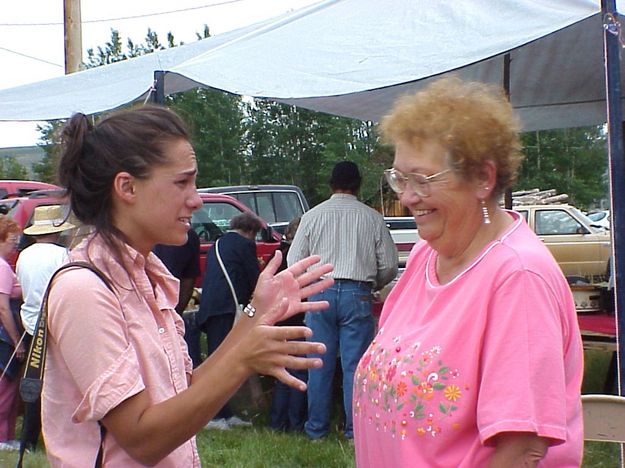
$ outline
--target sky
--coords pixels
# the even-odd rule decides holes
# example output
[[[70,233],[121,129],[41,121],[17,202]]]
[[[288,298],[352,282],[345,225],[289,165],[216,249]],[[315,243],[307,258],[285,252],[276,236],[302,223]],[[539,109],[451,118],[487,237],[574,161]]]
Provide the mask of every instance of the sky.
[[[202,33],[205,23],[213,35],[258,22],[315,3],[320,0],[175,0],[81,0],[83,62],[87,57],[87,50],[102,47],[110,40],[112,29],[118,30],[125,46],[126,40],[130,38],[136,43],[143,43],[149,27],[157,33],[162,44],[166,42],[167,33],[172,32],[176,42],[191,42],[196,40],[196,33]],[[0,18],[0,89],[12,87],[56,77],[64,74],[63,0],[18,0],[3,6]],[[36,123],[0,122],[0,148],[36,145],[40,135],[35,129]]]

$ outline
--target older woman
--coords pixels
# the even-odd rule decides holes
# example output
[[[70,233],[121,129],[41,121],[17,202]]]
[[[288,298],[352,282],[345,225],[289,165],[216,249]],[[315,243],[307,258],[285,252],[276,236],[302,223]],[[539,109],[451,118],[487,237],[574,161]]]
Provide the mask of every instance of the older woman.
[[[354,422],[357,465],[362,466],[425,466],[429,467],[536,466],[569,467],[580,466],[583,440],[580,389],[583,371],[583,351],[571,292],[553,257],[517,213],[500,209],[498,201],[505,189],[513,184],[521,159],[517,120],[504,95],[483,84],[445,79],[400,100],[381,124],[383,136],[396,147],[393,167],[385,172],[388,183],[415,218],[421,239],[410,254],[405,272],[385,302],[377,336],[359,363],[355,380]]]
[[[8,263],[7,258],[14,253],[19,239],[20,229],[17,223],[7,216],[0,216],[0,369],[2,373],[0,380],[0,450],[7,449],[17,449],[19,444],[14,440],[15,432],[15,426],[18,410],[18,378],[19,362],[25,357],[25,347],[22,341],[19,327],[11,308],[11,299],[21,297],[21,290],[15,274]]]

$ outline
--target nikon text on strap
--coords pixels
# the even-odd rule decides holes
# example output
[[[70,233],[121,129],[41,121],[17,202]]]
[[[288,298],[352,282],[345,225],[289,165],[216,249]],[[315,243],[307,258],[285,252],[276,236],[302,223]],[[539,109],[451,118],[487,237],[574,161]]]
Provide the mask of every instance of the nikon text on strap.
[[[43,297],[40,314],[37,323],[30,347],[24,374],[20,384],[20,395],[25,402],[36,402],[41,393],[43,374],[45,366],[47,339],[47,330],[48,298],[53,281],[60,272],[70,268],[86,268],[90,270],[100,278],[112,292],[114,290],[109,279],[98,269],[93,265],[87,262],[72,262],[64,265],[55,272],[49,281],[48,286]]]
[[[105,284],[110,291],[114,292],[112,283],[100,270],[90,263],[86,262],[79,261],[68,263],[60,267],[51,277],[42,300],[40,314],[38,319],[30,346],[23,378],[21,379],[19,391],[24,402],[29,403],[35,403],[40,397],[43,381],[43,374],[46,360],[47,338],[47,329],[48,299],[53,281],[60,272],[72,268],[84,268],[88,269],[98,276]],[[101,437],[99,450],[95,462],[96,468],[102,467],[103,445],[106,430],[104,426],[99,421]],[[24,439],[22,441],[16,467],[21,468],[25,449]]]

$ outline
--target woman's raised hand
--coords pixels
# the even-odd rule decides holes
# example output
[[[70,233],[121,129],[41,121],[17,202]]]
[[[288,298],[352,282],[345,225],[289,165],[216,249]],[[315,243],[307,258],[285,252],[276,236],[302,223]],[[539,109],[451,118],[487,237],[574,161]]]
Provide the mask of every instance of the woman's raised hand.
[[[304,369],[320,367],[322,363],[321,359],[305,357],[310,354],[321,354],[325,352],[325,346],[321,343],[303,340],[312,337],[311,329],[303,326],[273,326],[277,322],[306,311],[319,311],[328,307],[327,301],[317,301],[301,302],[306,298],[323,290],[333,284],[333,278],[322,278],[333,269],[332,265],[326,264],[314,267],[320,260],[320,256],[312,256],[302,260],[285,270],[276,274],[282,259],[282,253],[278,251],[260,275],[253,295],[252,304],[256,309],[256,314],[253,318],[241,317],[226,341],[232,340],[237,349],[236,353],[249,373],[254,372],[273,376],[286,384],[302,390],[306,390],[306,384],[290,374],[286,369]]]
[[[334,279],[322,277],[333,270],[332,264],[323,264],[307,270],[320,261],[320,257],[315,255],[303,259],[278,274],[276,272],[282,260],[282,252],[278,250],[260,275],[253,296],[252,303],[261,317],[262,323],[270,325],[302,312],[321,310],[330,306],[326,301],[313,301],[303,302],[301,301],[333,285]],[[286,311],[279,306],[284,298],[287,302]]]

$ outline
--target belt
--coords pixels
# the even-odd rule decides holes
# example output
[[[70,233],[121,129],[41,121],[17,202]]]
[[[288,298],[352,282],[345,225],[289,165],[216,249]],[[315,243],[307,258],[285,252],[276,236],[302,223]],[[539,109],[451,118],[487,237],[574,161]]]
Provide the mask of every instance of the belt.
[[[371,288],[372,286],[370,282],[353,280],[350,279],[334,278],[335,283],[351,283]]]

